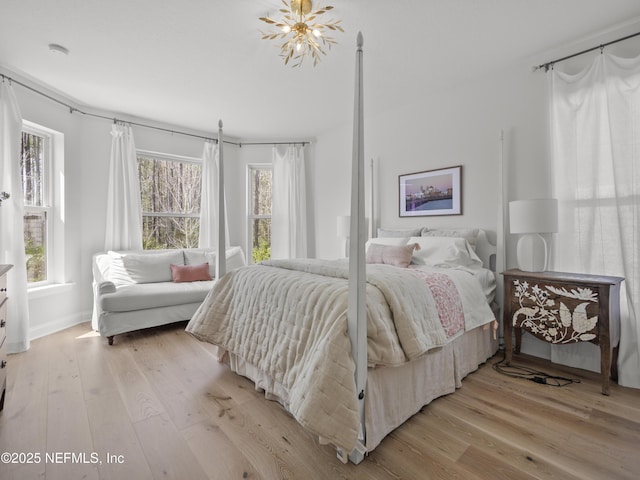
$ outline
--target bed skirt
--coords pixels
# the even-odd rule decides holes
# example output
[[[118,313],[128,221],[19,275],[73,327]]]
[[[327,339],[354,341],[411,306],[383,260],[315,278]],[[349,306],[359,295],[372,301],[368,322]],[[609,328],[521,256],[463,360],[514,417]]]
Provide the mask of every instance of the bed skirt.
[[[366,449],[370,452],[392,431],[416,413],[425,405],[438,397],[452,393],[462,385],[462,379],[495,354],[498,349],[498,341],[495,337],[493,322],[465,333],[443,347],[432,350],[420,357],[401,366],[369,368],[365,400]],[[278,401],[288,410],[288,392],[284,386],[274,381],[263,372],[237,355],[227,354],[219,348],[219,358],[224,358],[234,372],[253,381],[257,390],[264,391],[266,399]]]

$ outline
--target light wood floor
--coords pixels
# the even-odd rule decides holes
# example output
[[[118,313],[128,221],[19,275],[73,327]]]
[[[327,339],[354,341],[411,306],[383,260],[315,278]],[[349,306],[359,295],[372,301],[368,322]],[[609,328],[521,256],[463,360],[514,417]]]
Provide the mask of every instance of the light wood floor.
[[[32,464],[0,464],[0,479],[137,479],[154,478],[201,479],[462,479],[527,479],[640,479],[640,391],[612,385],[611,396],[602,396],[597,375],[577,370],[564,369],[531,359],[516,358],[517,363],[530,365],[552,373],[577,376],[582,382],[561,389],[500,375],[490,365],[500,359],[499,355],[466,378],[461,389],[454,394],[436,400],[394,432],[358,466],[341,464],[330,447],[318,445],[281,407],[254,390],[253,385],[216,362],[209,346],[187,335],[182,324],[116,337],[112,348],[84,324],[32,342],[29,352],[9,356],[8,389],[4,411],[0,415],[0,452],[31,453]]]

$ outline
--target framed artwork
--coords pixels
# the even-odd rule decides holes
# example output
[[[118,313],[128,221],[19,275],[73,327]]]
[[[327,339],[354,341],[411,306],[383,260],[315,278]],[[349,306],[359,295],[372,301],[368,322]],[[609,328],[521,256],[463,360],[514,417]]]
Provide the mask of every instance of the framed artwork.
[[[399,176],[399,213],[400,217],[447,215],[462,215],[461,175],[462,171],[462,165],[446,168],[402,175]]]

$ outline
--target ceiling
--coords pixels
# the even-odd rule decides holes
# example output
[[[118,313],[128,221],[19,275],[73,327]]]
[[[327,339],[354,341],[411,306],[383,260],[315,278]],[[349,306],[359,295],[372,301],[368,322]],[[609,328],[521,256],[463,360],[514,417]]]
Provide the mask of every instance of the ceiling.
[[[244,140],[309,139],[339,123],[350,120],[353,101],[354,57],[357,30],[363,32],[365,45],[365,89],[367,113],[383,112],[397,104],[410,101],[422,92],[469,79],[504,65],[522,60],[640,16],[640,3],[636,0],[342,0],[314,1],[314,6],[333,4],[335,9],[324,17],[341,19],[345,32],[334,35],[338,42],[315,68],[309,63],[299,68],[285,67],[274,42],[262,41],[260,32],[269,30],[258,18],[267,14],[277,17],[281,0],[23,0],[0,0],[0,66],[64,95],[79,105],[207,132],[216,130],[218,119],[224,119],[225,133]],[[51,54],[48,43],[61,44],[69,50],[69,56]]]

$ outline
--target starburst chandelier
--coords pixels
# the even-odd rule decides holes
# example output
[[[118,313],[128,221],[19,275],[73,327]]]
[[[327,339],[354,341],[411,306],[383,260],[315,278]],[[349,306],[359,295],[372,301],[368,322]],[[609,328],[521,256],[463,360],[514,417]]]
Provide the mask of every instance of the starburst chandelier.
[[[259,19],[275,27],[280,31],[273,33],[263,33],[262,40],[286,40],[281,46],[281,55],[287,65],[293,59],[292,66],[300,66],[307,55],[313,58],[313,66],[317,65],[322,55],[327,55],[323,47],[329,49],[337,42],[331,37],[325,34],[328,30],[344,32],[339,20],[330,20],[324,23],[317,22],[317,18],[333,9],[333,5],[321,7],[313,11],[312,0],[281,0],[286,8],[281,8],[280,12],[284,14],[283,19],[279,21],[264,16]]]

